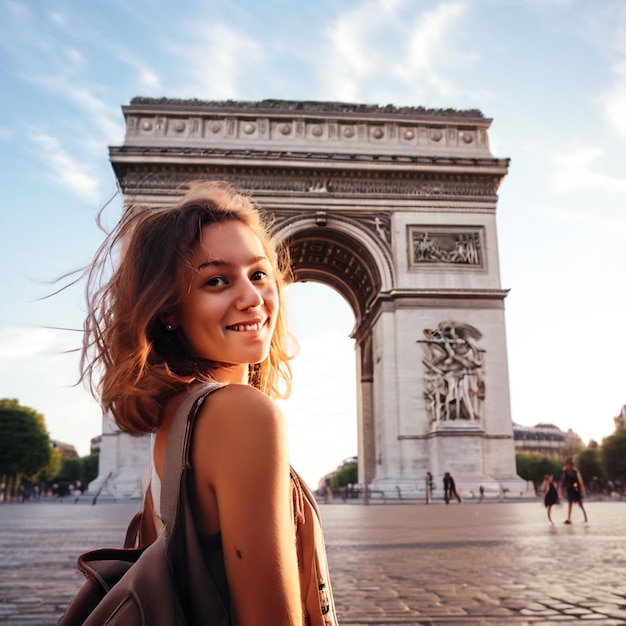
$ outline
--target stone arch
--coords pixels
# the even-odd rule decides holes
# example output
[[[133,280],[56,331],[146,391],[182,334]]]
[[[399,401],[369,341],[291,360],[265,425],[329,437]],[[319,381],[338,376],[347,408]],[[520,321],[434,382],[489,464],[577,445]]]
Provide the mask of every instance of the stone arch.
[[[444,472],[452,469],[462,490],[477,489],[518,491],[522,483],[515,473],[512,423],[509,404],[503,290],[500,285],[495,218],[499,187],[508,170],[509,160],[491,155],[488,134],[491,121],[478,110],[433,109],[324,102],[266,100],[257,102],[178,100],[136,98],[123,109],[126,125],[124,145],[110,148],[111,163],[126,200],[156,206],[170,202],[192,180],[225,180],[250,193],[256,203],[273,219],[275,235],[291,248],[295,280],[314,280],[332,286],[347,300],[356,315],[355,338],[360,482],[370,485],[380,494],[423,493],[426,470],[439,480]],[[429,412],[432,382],[427,375],[437,370],[424,345],[438,342],[430,333],[443,324],[463,328],[475,327],[482,333],[481,352],[486,354],[485,385],[487,392],[479,420],[433,420]],[[111,463],[111,474],[121,478],[128,453]],[[104,448],[111,451],[121,434],[115,433]]]
[[[351,306],[358,326],[372,306],[379,293],[392,289],[394,282],[393,266],[388,250],[372,235],[370,231],[356,220],[344,217],[329,217],[319,210],[316,215],[303,215],[284,220],[275,226],[274,233],[280,242],[289,248],[293,273],[296,281],[315,280],[335,288]]]
[[[393,264],[388,243],[389,229],[381,229],[375,237],[370,227],[372,220],[359,220],[344,216],[328,216],[325,211],[318,211],[314,214],[302,215],[278,221],[273,230],[278,240],[289,249],[293,275],[296,282],[316,281],[334,288],[341,294],[351,307],[355,316],[354,338],[357,373],[357,433],[360,483],[369,484],[375,477],[376,449],[373,404],[373,365],[371,331],[357,332],[364,320],[369,314],[382,293],[392,291],[395,280]]]

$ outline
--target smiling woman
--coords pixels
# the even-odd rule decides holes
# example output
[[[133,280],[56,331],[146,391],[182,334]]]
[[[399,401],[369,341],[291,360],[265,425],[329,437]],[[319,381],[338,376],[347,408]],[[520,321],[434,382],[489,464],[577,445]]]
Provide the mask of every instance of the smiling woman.
[[[274,400],[290,391],[289,340],[281,298],[285,282],[281,263],[260,216],[247,197],[225,184],[196,183],[178,202],[167,208],[131,208],[100,249],[88,273],[88,312],[82,358],[82,374],[105,409],[111,412],[119,428],[133,434],[153,432],[150,485],[146,489],[139,543],[151,543],[162,531],[160,487],[169,445],[168,435],[179,405],[205,385],[215,393],[205,393],[194,423],[190,445],[191,471],[188,485],[195,526],[207,569],[231,622],[241,626],[262,623],[332,626],[336,621],[318,512],[310,492],[289,465],[285,421]],[[200,615],[187,589],[189,623],[210,623],[211,615]],[[120,259],[110,280],[102,281],[103,269],[121,245]]]
[[[195,254],[194,267],[190,268],[188,290],[170,312],[162,314],[161,318],[171,332],[180,329],[197,356],[221,364],[211,370],[213,378],[226,382],[248,383],[248,364],[261,362],[268,353],[277,320],[279,298],[275,272],[260,240],[250,228],[237,220],[203,226]]]

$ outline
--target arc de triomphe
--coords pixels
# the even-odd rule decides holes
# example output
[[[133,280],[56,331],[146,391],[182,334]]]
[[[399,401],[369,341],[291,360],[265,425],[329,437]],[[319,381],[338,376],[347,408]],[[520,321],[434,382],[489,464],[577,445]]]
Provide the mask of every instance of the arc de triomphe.
[[[126,202],[156,205],[170,201],[191,179],[227,180],[251,192],[257,204],[274,215],[277,235],[290,246],[296,280],[318,281],[338,290],[352,307],[356,320],[354,333],[358,387],[357,391],[359,479],[381,492],[423,493],[425,472],[430,471],[440,486],[443,473],[450,470],[463,492],[504,489],[518,494],[525,486],[516,475],[510,405],[504,315],[505,292],[500,285],[496,224],[497,189],[508,171],[508,159],[493,158],[488,143],[489,120],[479,111],[431,110],[420,108],[295,101],[223,102],[137,98],[123,108],[126,127],[124,146],[110,148],[110,158]],[[145,464],[148,441],[113,432],[105,419],[99,477],[91,486],[92,491],[106,482],[102,492],[135,496]]]

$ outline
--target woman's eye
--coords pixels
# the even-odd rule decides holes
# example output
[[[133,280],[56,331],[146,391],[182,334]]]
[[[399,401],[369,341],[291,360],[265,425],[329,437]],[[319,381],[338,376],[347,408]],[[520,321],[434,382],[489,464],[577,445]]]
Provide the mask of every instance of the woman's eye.
[[[251,280],[255,281],[264,280],[268,277],[268,275],[265,271],[259,270],[258,270],[252,273]]]
[[[215,287],[226,285],[227,283],[226,279],[220,276],[215,276],[208,279],[205,284],[208,286]]]

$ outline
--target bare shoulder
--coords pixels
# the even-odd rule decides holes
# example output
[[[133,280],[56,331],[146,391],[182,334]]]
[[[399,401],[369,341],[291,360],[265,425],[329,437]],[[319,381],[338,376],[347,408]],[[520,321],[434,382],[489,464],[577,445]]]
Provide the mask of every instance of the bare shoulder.
[[[214,435],[222,437],[227,436],[231,432],[239,437],[268,430],[273,431],[282,429],[284,420],[283,414],[274,401],[262,392],[248,385],[230,384],[209,395],[201,407],[197,428],[213,430]]]
[[[279,415],[280,411],[274,401],[265,394],[257,389],[248,385],[240,384],[229,384],[208,396],[203,405],[201,413],[214,413],[219,414],[225,411],[233,415],[240,413],[243,415],[249,415],[253,417],[266,414],[274,414]]]
[[[248,520],[269,503],[288,502],[288,485],[283,484],[289,478],[286,427],[282,414],[275,403],[265,394],[249,386],[232,384],[211,393],[202,404],[195,423],[192,441],[192,464],[195,471],[200,529],[206,535],[222,532],[224,538],[235,529],[245,535],[237,520]],[[238,541],[243,541],[238,533]]]

